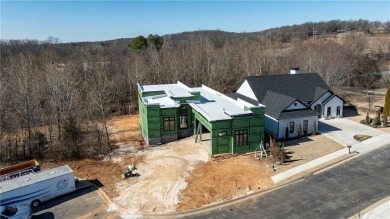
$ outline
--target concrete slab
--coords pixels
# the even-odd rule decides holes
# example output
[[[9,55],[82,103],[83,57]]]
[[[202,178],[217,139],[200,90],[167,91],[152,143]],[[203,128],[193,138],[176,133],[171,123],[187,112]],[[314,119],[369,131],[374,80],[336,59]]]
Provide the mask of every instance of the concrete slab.
[[[351,145],[358,143],[352,136],[359,134],[363,134],[371,136],[377,136],[382,134],[386,132],[384,132],[374,128],[355,122],[345,118],[338,119],[333,119],[329,120],[321,119],[318,125],[318,129],[320,133],[333,140],[344,146]]]

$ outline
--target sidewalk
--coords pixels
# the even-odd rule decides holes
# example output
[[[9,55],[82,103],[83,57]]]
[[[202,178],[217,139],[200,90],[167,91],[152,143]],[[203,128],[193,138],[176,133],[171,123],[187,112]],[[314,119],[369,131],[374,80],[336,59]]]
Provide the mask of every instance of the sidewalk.
[[[388,200],[388,201],[384,203],[370,211],[366,213],[362,216],[362,219],[386,219],[390,218],[390,200]]]
[[[348,219],[386,219],[390,218],[390,197],[384,198],[386,199],[381,200],[365,209],[360,212],[360,214],[358,213]]]
[[[295,167],[271,177],[273,181],[275,184],[280,182],[295,175],[300,174],[300,173],[308,170],[321,165],[328,162],[338,158],[349,153],[347,149],[341,149],[339,150],[319,158],[313,160],[299,166]]]
[[[327,120],[321,121],[322,123],[319,129],[327,137],[341,144],[346,147],[347,145],[351,145],[351,153],[355,152],[359,154],[363,154],[388,144],[390,144],[390,133],[386,133],[375,129],[370,127],[362,127],[366,125],[364,125],[345,119],[333,119],[337,121]],[[348,148],[345,148],[316,159],[273,176],[272,179],[275,184],[301,173],[306,171],[317,167],[321,169],[321,165],[328,163],[332,163],[332,161],[339,162],[342,158],[342,156],[348,155]],[[376,136],[362,142],[358,142],[352,138],[356,134],[369,134],[372,136]],[[349,144],[341,143],[345,140]]]

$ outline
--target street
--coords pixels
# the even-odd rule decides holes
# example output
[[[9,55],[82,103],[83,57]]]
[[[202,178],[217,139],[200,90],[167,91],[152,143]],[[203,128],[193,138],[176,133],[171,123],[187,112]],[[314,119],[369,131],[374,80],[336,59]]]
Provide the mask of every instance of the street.
[[[309,176],[304,179],[291,184],[269,193],[246,200],[237,204],[221,208],[213,207],[204,210],[198,214],[194,212],[187,218],[347,218],[355,214],[376,202],[386,197],[390,196],[390,144],[358,157],[321,173]]]
[[[314,175],[310,175],[301,180],[276,190],[241,201],[237,201],[230,205],[222,205],[225,207],[214,206],[185,213],[176,213],[164,215],[144,215],[148,217],[171,218],[175,217],[198,218],[347,218],[355,214],[382,199],[390,196],[390,144],[357,157],[330,169]],[[89,187],[42,204],[39,208],[34,210],[34,218],[121,218],[119,213],[108,209],[93,187]]]

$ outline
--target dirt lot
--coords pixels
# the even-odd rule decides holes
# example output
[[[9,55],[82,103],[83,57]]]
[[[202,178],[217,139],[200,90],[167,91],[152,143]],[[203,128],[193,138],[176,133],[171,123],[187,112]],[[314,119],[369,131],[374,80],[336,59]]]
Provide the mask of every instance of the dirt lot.
[[[194,143],[194,138],[189,138],[156,147],[149,147],[147,150],[138,152],[146,157],[143,162],[137,166],[137,172],[139,176],[122,181],[116,184],[118,190],[121,191],[119,196],[114,198],[114,202],[128,209],[133,213],[165,213],[175,211],[180,191],[186,187],[185,179],[195,167],[198,162],[206,162],[209,157],[207,152],[203,145]]]
[[[212,203],[244,195],[251,192],[267,189],[273,187],[271,176],[341,148],[341,146],[321,135],[287,142],[285,146],[287,151],[291,157],[292,161],[285,165],[278,166],[275,172],[271,169],[272,164],[267,160],[258,161],[251,155],[242,155],[219,160],[210,159],[207,151],[202,144],[195,144],[193,137],[155,147],[145,147],[140,136],[138,121],[138,115],[116,117],[108,122],[111,143],[118,148],[102,159],[89,159],[56,163],[44,163],[42,168],[47,168],[67,164],[73,169],[77,177],[89,179],[97,184],[101,184],[103,189],[115,203],[136,214],[147,213],[164,213],[192,209]],[[121,178],[122,170],[133,162],[137,168],[136,176],[125,180]]]
[[[102,158],[55,162],[46,162],[41,164],[43,169],[56,167],[68,164],[74,172],[76,177],[87,179],[99,186],[106,192],[109,197],[114,198],[119,194],[116,186],[116,182],[120,182],[122,180],[121,175],[123,170],[129,165],[133,163],[137,166],[143,161],[144,155],[132,153],[132,152],[137,151],[136,148],[143,148],[143,143],[140,137],[139,124],[138,126],[139,119],[139,115],[131,115],[127,116],[122,116],[116,117],[108,121],[107,123],[110,134],[110,142],[116,149],[106,157]]]
[[[103,159],[86,159],[71,161],[65,161],[53,163],[51,162],[41,163],[42,169],[52,168],[64,165],[69,165],[72,170],[74,171],[74,175],[79,178],[87,179],[96,185],[100,186],[108,196],[112,197],[116,197],[118,194],[115,183],[122,180],[121,175],[126,166],[134,162],[135,165],[138,165],[138,163],[142,162],[143,156],[127,156],[122,159],[122,162],[103,161]]]
[[[348,90],[341,90],[339,89],[335,91],[339,95],[351,105],[355,106],[355,110],[344,108],[344,117],[356,122],[361,122],[359,121],[365,120],[368,109],[368,99],[367,95],[355,89],[354,91]],[[384,105],[384,100],[387,89],[376,89],[371,91],[376,95],[370,95],[371,101],[372,101],[372,105],[369,116],[370,118],[374,118],[377,116],[375,112],[376,110],[375,105],[382,106]],[[378,126],[377,129],[386,132],[390,133],[390,127],[383,128],[385,127]]]
[[[178,211],[186,210],[200,207],[210,203],[230,199],[234,197],[241,196],[253,191],[258,191],[273,187],[273,183],[271,179],[271,169],[266,167],[266,160],[259,161],[248,155],[246,156],[240,155],[242,156],[238,156],[217,161],[210,161],[206,163],[200,163],[187,179],[188,185],[182,192],[179,197],[179,203],[177,207]]]
[[[335,89],[335,92],[341,97],[352,105],[356,107],[359,111],[363,112],[367,112],[368,108],[368,101],[369,97],[372,104],[371,110],[373,113],[375,109],[374,105],[379,105],[383,106],[384,104],[384,96],[386,92],[386,89],[381,89],[371,90],[373,95],[371,95],[367,96],[362,87],[362,89],[356,88],[358,89],[354,89],[350,88],[353,90],[341,89]]]
[[[288,156],[291,156],[289,161],[282,165],[276,166],[277,171],[273,172],[273,176],[274,175],[310,161],[323,156],[330,153],[338,150],[344,148],[343,146],[328,138],[322,135],[317,135],[315,136],[310,136],[303,138],[294,140],[286,141],[285,144],[285,148]]]

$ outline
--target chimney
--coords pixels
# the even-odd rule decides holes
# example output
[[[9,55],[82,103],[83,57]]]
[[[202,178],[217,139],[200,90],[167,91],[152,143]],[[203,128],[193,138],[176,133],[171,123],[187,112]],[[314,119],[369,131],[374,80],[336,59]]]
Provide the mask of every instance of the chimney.
[[[294,67],[290,69],[290,74],[300,74],[300,70],[299,67]]]

